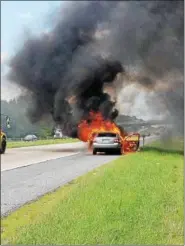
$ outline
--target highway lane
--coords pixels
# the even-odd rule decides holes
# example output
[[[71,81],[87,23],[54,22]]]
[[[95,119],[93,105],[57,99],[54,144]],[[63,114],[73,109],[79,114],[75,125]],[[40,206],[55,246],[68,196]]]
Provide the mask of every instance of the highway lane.
[[[1,171],[3,171],[8,170],[33,164],[38,163],[49,160],[56,159],[62,157],[68,156],[79,153],[80,151],[86,147],[86,144],[82,142],[79,142],[75,143],[67,143],[51,145],[46,145],[36,146],[26,147],[7,149],[6,154],[2,155],[1,158]]]
[[[4,171],[1,174],[1,212],[2,216],[14,210],[19,207],[28,202],[36,199],[40,196],[57,188],[79,176],[91,170],[118,157],[116,156],[99,155],[95,157],[90,154],[85,152],[81,152],[81,153],[71,156],[56,159],[15,169]]]
[[[77,150],[81,152],[73,155],[45,161],[38,163],[30,165],[24,166],[10,170],[1,171],[1,215],[4,216],[26,203],[36,199],[41,196],[49,192],[54,190],[77,177],[82,175],[95,168],[101,165],[113,160],[119,156],[100,155],[94,156],[87,152],[87,149],[81,146],[82,147]],[[145,143],[155,140],[155,138],[148,138]],[[70,147],[74,151],[75,147]],[[41,149],[43,147],[37,146]],[[75,146],[72,143],[71,146]],[[29,151],[32,152],[30,148]],[[54,149],[54,145],[52,148]],[[70,150],[68,147],[68,151]]]

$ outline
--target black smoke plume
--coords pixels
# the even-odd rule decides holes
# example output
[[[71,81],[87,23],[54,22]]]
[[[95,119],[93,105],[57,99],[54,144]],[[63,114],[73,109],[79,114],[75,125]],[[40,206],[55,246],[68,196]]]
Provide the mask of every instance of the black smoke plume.
[[[110,97],[103,89],[105,84],[113,84],[118,73],[128,74],[131,68],[136,68],[137,74],[135,81],[140,85],[155,91],[157,81],[163,82],[163,78],[169,73],[175,71],[180,77],[184,72],[184,1],[125,1],[120,2],[112,1],[89,1],[87,2],[70,2],[61,4],[61,10],[49,32],[38,37],[32,37],[28,39],[17,53],[11,60],[10,67],[9,79],[19,85],[27,89],[28,93],[32,96],[33,102],[28,113],[32,122],[37,122],[45,115],[51,114],[55,122],[61,125],[63,131],[69,135],[73,135],[73,128],[75,129],[80,120],[85,118],[88,114],[90,110],[99,111],[107,118],[113,119],[119,114],[115,108],[116,102],[111,101]],[[184,110],[182,103],[182,94],[179,103],[174,103],[179,95],[175,85],[176,81],[174,79],[172,88],[176,91],[168,100],[168,90],[166,90],[165,99],[166,107],[176,119],[180,123],[183,117],[177,117],[183,114]],[[123,78],[122,84],[125,86],[131,82]],[[174,114],[176,106],[178,109],[178,115]],[[160,98],[164,99],[164,95]]]

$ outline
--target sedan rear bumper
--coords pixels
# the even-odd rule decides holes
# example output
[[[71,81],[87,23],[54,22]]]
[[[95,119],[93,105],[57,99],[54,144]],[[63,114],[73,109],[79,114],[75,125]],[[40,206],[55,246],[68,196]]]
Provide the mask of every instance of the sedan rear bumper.
[[[120,149],[121,147],[122,146],[118,143],[108,144],[94,143],[93,142],[93,147],[92,145],[93,149]]]

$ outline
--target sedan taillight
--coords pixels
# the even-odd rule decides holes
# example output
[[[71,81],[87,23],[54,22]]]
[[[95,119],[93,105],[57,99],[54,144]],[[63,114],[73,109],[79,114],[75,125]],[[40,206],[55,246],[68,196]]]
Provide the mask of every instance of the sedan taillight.
[[[114,142],[116,143],[120,143],[120,140],[119,139],[115,139]]]

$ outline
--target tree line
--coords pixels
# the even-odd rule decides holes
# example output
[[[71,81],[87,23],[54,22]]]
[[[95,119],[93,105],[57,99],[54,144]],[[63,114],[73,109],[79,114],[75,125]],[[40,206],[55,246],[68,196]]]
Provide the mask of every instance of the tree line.
[[[26,136],[28,134],[34,134],[39,137],[42,138],[51,137],[54,135],[54,131],[55,127],[53,121],[49,120],[45,120],[41,122],[34,124],[31,123],[26,114],[27,109],[28,105],[28,101],[27,97],[23,96],[18,97],[20,98],[14,99],[9,101],[1,100],[1,129],[6,132],[6,133],[9,138],[22,138]],[[10,119],[10,128],[7,127],[6,122],[6,114]]]
[[[55,125],[52,119],[45,119],[42,121],[38,123],[34,124],[32,124],[27,116],[27,109],[29,105],[31,102],[27,96],[20,96],[19,98],[8,101],[4,100],[1,100],[1,126],[2,130],[6,132],[7,136],[10,138],[23,138],[27,135],[29,134],[33,134],[40,138],[42,138],[53,137],[55,130]],[[120,127],[123,123],[130,122],[134,122],[137,124],[133,125],[133,124],[127,127],[123,126],[124,129],[129,132],[132,131],[138,131],[141,127],[137,125],[138,121],[138,119],[136,117],[132,117],[125,115],[119,115],[116,121],[119,122]],[[6,114],[10,119],[10,128],[7,127],[6,122]],[[139,121],[140,122],[145,122],[141,120],[140,120]]]

